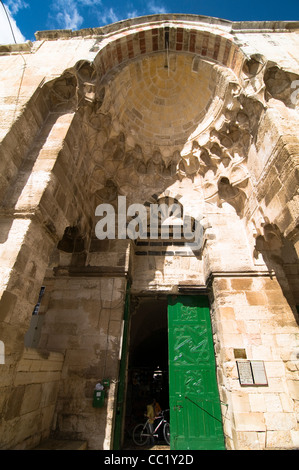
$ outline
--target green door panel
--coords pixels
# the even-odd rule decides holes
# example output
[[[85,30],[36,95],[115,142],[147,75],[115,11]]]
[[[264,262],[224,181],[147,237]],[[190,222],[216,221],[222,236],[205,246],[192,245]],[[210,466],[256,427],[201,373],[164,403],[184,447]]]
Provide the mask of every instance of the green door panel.
[[[221,415],[221,410],[215,368],[215,361],[208,298],[204,296],[170,296],[168,303],[169,355],[169,401],[170,405],[171,449],[176,450],[218,450],[225,449]]]

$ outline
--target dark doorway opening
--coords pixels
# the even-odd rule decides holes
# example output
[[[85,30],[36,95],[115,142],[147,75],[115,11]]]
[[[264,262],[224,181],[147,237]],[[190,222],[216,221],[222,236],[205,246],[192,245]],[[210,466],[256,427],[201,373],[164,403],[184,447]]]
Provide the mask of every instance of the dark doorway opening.
[[[150,403],[153,398],[157,400],[163,410],[169,409],[168,362],[168,333],[167,310],[167,299],[154,297],[140,297],[132,298],[131,307],[131,316],[127,382],[126,405],[125,430],[124,442],[127,446],[132,441],[132,432],[135,426],[140,423],[145,421],[146,406]]]

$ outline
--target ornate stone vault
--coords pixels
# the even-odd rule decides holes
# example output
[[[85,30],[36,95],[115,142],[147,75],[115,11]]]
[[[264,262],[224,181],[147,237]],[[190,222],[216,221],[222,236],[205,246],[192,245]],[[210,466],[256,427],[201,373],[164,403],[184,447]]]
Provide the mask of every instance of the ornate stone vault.
[[[94,168],[92,174],[92,191],[99,200],[112,202],[118,193],[144,202],[153,192],[162,191],[178,180],[188,178],[204,188],[205,199],[213,204],[221,205],[221,201],[229,201],[238,212],[242,212],[249,177],[246,167],[247,152],[252,138],[253,120],[247,109],[247,102],[252,103],[252,99],[246,99],[245,93],[236,76],[231,70],[195,55],[165,50],[135,59],[125,65],[119,70],[110,72],[98,84],[95,77],[93,94],[85,83],[81,88],[86,90],[84,104],[81,109],[89,150],[94,160]],[[91,75],[95,76],[95,72],[90,68]]]

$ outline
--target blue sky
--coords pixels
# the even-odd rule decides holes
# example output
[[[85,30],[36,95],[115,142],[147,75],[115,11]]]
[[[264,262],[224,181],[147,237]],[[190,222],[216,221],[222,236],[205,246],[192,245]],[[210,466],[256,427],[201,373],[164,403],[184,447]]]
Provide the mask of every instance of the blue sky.
[[[255,21],[270,20],[299,20],[299,0],[285,0],[281,1],[269,0],[185,0],[180,1],[170,0],[149,0],[145,1],[121,0],[4,0],[0,4],[0,43],[10,43],[14,42],[3,4],[7,7],[10,20],[14,30],[14,34],[17,42],[23,42],[27,40],[35,41],[34,33],[39,30],[58,29],[71,29],[75,30],[90,27],[97,27],[132,17],[158,13],[187,13],[217,17],[234,21],[245,20]]]

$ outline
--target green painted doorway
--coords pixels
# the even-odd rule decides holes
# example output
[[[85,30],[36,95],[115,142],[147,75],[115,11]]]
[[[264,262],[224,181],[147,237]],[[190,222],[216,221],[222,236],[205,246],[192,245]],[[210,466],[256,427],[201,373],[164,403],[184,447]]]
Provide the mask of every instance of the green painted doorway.
[[[171,450],[224,450],[225,448],[222,424],[220,402],[217,383],[214,351],[208,298],[204,296],[189,296],[170,296],[168,300],[168,332],[169,354],[169,390]]]

